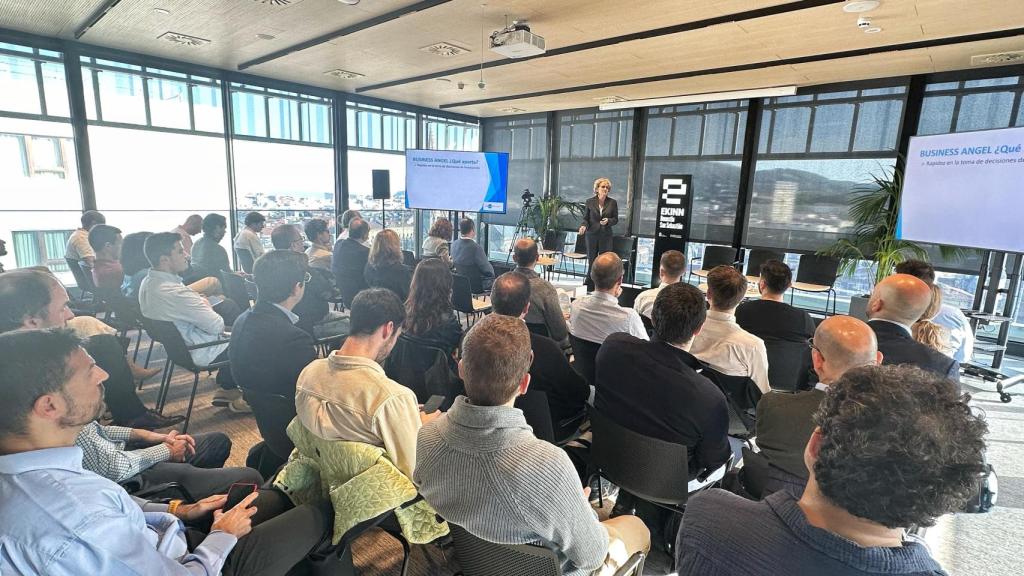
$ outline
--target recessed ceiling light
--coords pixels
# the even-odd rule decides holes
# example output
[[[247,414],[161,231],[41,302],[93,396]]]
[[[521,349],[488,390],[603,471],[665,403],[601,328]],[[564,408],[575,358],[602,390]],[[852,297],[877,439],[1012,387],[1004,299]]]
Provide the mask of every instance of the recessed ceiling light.
[[[259,33],[254,36],[258,39],[268,41],[277,39],[276,38],[276,37],[272,35],[263,33]]]
[[[867,34],[874,34],[879,33],[883,31],[884,30],[880,27],[874,26],[876,27],[870,27],[865,29],[864,32]]]
[[[165,9],[159,8],[154,8],[153,7],[152,12],[159,15],[170,15],[171,13],[170,11]]]
[[[507,113],[513,113],[524,112],[527,110],[515,107],[504,107],[506,108],[501,108],[499,111]]]
[[[624,97],[618,96],[612,95],[614,96],[608,96],[594,97],[593,100],[603,104],[608,104],[613,103],[624,102],[628,100]]]
[[[360,0],[337,0],[341,3],[347,5],[355,5],[359,4]]]
[[[331,76],[340,79],[346,80],[350,80],[360,78],[365,76],[359,73],[354,72],[341,69],[333,69],[335,70],[330,70],[323,73],[325,75]]]
[[[844,12],[851,13],[860,13],[870,11],[878,7],[880,4],[880,0],[850,0],[844,4],[843,8]]]

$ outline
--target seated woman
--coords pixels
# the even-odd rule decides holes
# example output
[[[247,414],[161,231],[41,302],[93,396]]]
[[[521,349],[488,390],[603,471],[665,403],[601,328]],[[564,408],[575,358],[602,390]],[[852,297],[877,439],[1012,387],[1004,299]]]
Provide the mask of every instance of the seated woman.
[[[422,245],[422,254],[424,259],[433,258],[439,258],[444,261],[446,265],[451,266],[449,243],[453,234],[453,227],[450,221],[445,218],[438,218],[433,224],[428,232],[428,236],[424,241]]]
[[[952,358],[955,351],[949,344],[949,333],[947,329],[937,324],[933,320],[938,314],[942,306],[943,301],[941,289],[937,283],[930,286],[932,297],[928,307],[922,314],[919,320],[912,325],[912,335],[915,340]]]
[[[386,288],[394,292],[404,302],[409,296],[413,270],[403,264],[403,257],[400,240],[396,232],[390,229],[385,229],[378,233],[372,243],[364,273],[364,277],[369,287],[377,287]]]
[[[407,333],[436,343],[450,354],[454,355],[458,349],[463,335],[462,326],[453,313],[451,299],[453,278],[451,272],[442,260],[435,258],[424,260],[416,267],[412,281],[410,294],[406,302],[406,315],[403,330]]]

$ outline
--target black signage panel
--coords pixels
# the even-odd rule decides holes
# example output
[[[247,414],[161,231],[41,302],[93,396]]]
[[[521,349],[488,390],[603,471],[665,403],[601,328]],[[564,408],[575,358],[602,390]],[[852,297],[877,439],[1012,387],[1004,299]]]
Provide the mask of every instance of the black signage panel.
[[[660,282],[658,270],[661,255],[667,250],[677,250],[686,255],[686,244],[691,222],[692,200],[692,175],[666,175],[660,177],[659,193],[657,207],[652,277],[652,286],[657,286]]]

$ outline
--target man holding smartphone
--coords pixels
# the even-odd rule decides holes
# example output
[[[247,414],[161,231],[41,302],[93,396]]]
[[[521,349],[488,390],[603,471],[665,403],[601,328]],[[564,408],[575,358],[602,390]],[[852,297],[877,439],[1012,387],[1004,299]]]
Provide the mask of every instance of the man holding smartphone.
[[[0,418],[0,562],[5,574],[100,574],[110,576],[145,574],[204,575],[281,575],[296,565],[319,543],[329,524],[320,509],[302,506],[288,510],[287,498],[274,490],[249,494],[235,507],[222,511],[228,496],[215,495],[187,505],[173,500],[169,505],[150,503],[131,497],[117,484],[82,468],[82,450],[73,444],[81,429],[104,412],[103,383],[107,375],[92,360],[69,329],[18,331],[0,335]],[[211,520],[206,538],[190,547],[183,522],[200,523]]]

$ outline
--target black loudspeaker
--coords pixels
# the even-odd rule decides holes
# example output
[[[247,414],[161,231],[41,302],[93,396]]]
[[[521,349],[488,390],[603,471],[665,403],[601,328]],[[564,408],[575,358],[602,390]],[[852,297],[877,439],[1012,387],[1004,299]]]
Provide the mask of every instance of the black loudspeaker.
[[[389,170],[383,169],[374,169],[372,172],[372,178],[373,200],[386,200],[390,199],[390,174]]]

